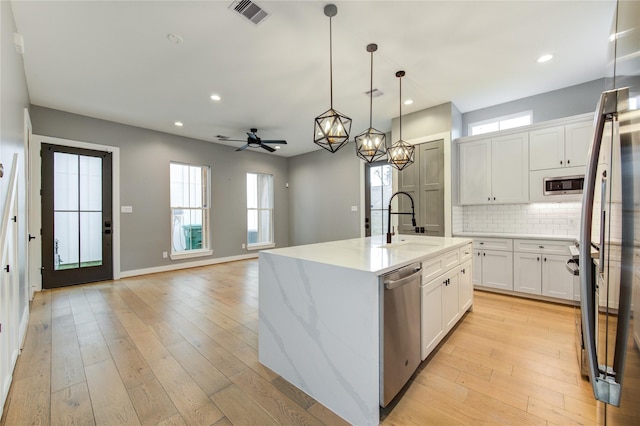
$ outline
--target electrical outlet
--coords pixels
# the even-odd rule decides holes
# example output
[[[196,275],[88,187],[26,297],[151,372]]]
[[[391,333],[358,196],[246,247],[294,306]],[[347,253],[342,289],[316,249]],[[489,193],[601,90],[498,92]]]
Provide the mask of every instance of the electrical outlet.
[[[242,249],[246,249],[246,244],[244,243],[242,243],[241,247]]]
[[[163,252],[162,255],[162,256],[164,259],[168,258],[168,254],[167,252]]]

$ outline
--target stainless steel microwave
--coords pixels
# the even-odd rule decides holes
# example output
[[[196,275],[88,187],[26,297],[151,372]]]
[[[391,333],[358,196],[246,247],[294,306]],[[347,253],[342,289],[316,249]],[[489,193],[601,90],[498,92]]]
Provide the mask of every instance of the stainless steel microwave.
[[[575,176],[545,177],[543,180],[543,193],[545,196],[552,195],[578,194],[582,194],[584,183],[584,175],[573,175]]]

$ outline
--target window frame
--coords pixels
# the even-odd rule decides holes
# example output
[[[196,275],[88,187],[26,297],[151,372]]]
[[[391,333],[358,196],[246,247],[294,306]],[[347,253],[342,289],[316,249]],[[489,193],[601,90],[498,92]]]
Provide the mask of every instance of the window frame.
[[[533,110],[528,110],[515,113],[501,116],[479,121],[468,124],[468,136],[476,136],[491,133],[497,131],[508,130],[533,124]],[[504,129],[501,126],[502,122],[518,118],[526,117],[528,116],[530,120],[529,123],[521,126],[511,127]],[[479,133],[473,134],[473,128],[490,124],[494,123],[498,123],[498,130]]]
[[[267,208],[261,207],[252,207],[246,206],[246,239],[246,250],[256,250],[272,248],[276,246],[275,240],[274,223],[275,197],[274,177],[272,173],[250,172],[246,172],[245,177],[245,185],[246,195],[245,200],[248,200],[248,189],[249,175],[264,176],[268,176],[270,179],[270,201],[271,207]],[[265,242],[249,243],[249,222],[248,217],[250,211],[256,211],[260,217],[260,211],[269,211],[269,216],[270,220],[269,227],[269,234],[271,237],[271,241]],[[259,184],[256,187],[256,194],[257,200],[256,205],[258,205],[261,198]],[[259,222],[258,220],[258,236],[260,233]]]
[[[211,209],[211,167],[207,165],[195,164],[177,161],[170,161],[169,168],[169,199],[170,221],[170,244],[169,259],[176,260],[208,256],[212,255],[213,251],[211,247],[211,231],[210,227]],[[171,165],[175,165],[192,167],[200,169],[200,174],[206,173],[202,181],[203,185],[202,194],[202,207],[197,207],[173,206],[171,199],[172,184]],[[174,238],[175,210],[201,211],[202,217],[202,248],[198,249],[188,250],[174,251]]]

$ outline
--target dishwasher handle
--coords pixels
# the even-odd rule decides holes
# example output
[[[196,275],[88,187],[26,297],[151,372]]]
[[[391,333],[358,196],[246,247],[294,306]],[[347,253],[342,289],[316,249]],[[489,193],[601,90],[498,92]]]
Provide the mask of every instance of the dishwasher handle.
[[[414,271],[411,275],[405,277],[398,280],[385,280],[384,283],[385,289],[390,290],[400,287],[410,282],[415,279],[415,276],[419,274],[422,268],[417,266]]]

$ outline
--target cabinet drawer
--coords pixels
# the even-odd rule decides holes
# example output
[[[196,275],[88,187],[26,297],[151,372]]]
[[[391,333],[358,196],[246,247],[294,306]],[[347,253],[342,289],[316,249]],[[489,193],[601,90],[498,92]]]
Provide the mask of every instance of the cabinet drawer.
[[[473,248],[485,250],[485,249],[496,250],[513,251],[513,239],[491,238],[473,238]]]
[[[566,255],[570,254],[568,247],[573,244],[573,241],[539,240],[518,239],[514,241],[514,251],[519,252],[553,254]]]
[[[464,246],[459,249],[459,258],[461,262],[471,258],[473,254],[472,252],[473,252],[472,244],[471,243],[469,244]]]
[[[429,282],[449,269],[459,263],[459,249],[454,249],[439,256],[422,262],[422,282],[424,283]]]

